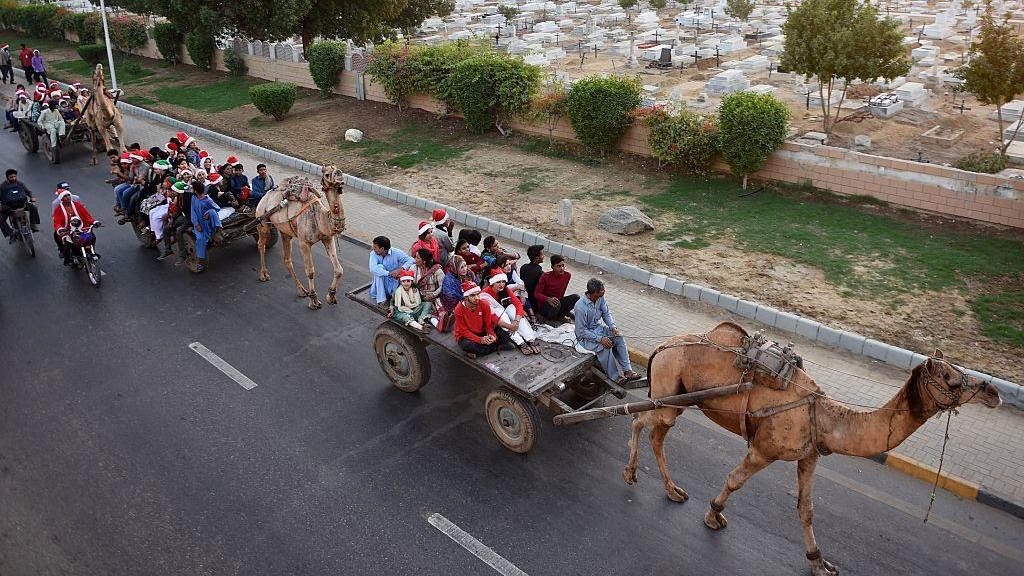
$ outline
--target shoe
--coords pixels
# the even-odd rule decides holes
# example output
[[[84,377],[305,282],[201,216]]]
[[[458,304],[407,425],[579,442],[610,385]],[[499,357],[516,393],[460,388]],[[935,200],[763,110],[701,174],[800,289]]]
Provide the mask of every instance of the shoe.
[[[436,317],[431,317],[430,320],[431,325],[435,328],[438,328],[438,321]]]
[[[634,371],[631,370],[624,373],[622,378],[626,381],[631,381],[640,379],[641,375]]]
[[[157,261],[162,261],[174,254],[173,253],[173,251],[167,251],[157,256]]]
[[[407,325],[417,330],[423,330],[423,325],[416,321],[410,321]]]
[[[126,224],[129,220],[127,216],[121,216],[117,221],[117,225],[122,225]]]
[[[36,233],[39,232],[39,226],[34,224],[30,226],[31,230]]]
[[[475,353],[471,352],[464,352],[465,356],[470,359],[476,359],[477,357],[477,355]]]
[[[12,244],[16,243],[17,239],[15,235],[13,234],[12,234],[8,236],[9,243]]]

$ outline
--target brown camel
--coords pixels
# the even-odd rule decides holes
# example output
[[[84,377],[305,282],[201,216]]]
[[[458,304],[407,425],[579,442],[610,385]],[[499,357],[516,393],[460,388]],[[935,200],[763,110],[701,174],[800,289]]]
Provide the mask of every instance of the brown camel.
[[[118,143],[118,149],[125,149],[125,136],[121,113],[115,105],[115,100],[106,89],[102,64],[97,64],[94,73],[91,100],[83,114],[83,119],[90,128],[92,145],[92,165],[97,164],[97,137],[102,139],[104,152],[112,150],[112,139],[110,135],[110,127],[114,128],[114,138]]]
[[[264,282],[270,279],[265,260],[266,245],[272,226],[276,227],[282,237],[284,264],[296,284],[300,297],[308,297],[310,310],[319,309],[322,304],[318,299],[314,284],[315,271],[311,248],[316,243],[322,243],[331,262],[333,271],[333,280],[326,299],[329,304],[337,304],[337,286],[343,273],[334,238],[345,230],[345,216],[341,198],[344,184],[342,172],[333,165],[323,165],[321,187],[323,194],[315,190],[305,178],[295,177],[286,180],[283,189],[270,190],[260,201],[254,214],[263,222],[258,228],[260,261],[259,279]],[[293,238],[298,240],[308,280],[308,288],[303,286],[297,278],[293,267],[291,244]]]
[[[748,454],[728,476],[721,492],[712,500],[703,522],[714,531],[727,527],[723,511],[728,497],[759,471],[776,460],[797,461],[798,481],[798,515],[803,527],[807,555],[814,576],[835,576],[839,569],[821,557],[812,529],[814,472],[819,456],[834,453],[867,457],[895,448],[935,413],[973,402],[996,408],[1001,402],[995,387],[971,377],[943,359],[941,350],[913,370],[906,384],[884,406],[868,412],[855,411],[824,395],[802,368],[795,368],[786,388],[780,389],[780,379],[758,370],[745,372],[734,364],[747,332],[735,323],[723,322],[705,335],[682,334],[667,341],[654,353],[649,365],[652,399],[739,383],[743,379],[755,383],[750,392],[714,398],[698,405],[714,423],[748,440]],[[670,478],[664,455],[664,439],[683,409],[663,407],[633,416],[629,461],[622,474],[628,484],[636,483],[638,440],[644,428],[651,425],[650,439],[669,500],[684,502],[689,495]]]

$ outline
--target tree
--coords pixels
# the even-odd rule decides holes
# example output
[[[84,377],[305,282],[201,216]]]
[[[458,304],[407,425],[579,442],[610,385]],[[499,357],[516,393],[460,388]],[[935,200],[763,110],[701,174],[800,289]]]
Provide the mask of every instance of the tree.
[[[755,6],[754,0],[726,0],[725,13],[734,18],[741,21],[746,22],[753,10]]]
[[[497,7],[497,12],[505,17],[506,21],[511,21],[516,18],[520,14],[520,10],[517,6],[507,5],[501,5]]]
[[[981,104],[996,106],[997,118],[1001,137],[1000,156],[1005,158],[1007,148],[1020,130],[1020,122],[1007,140],[1001,111],[1001,107],[1024,91],[1024,45],[1007,19],[1009,14],[1001,21],[996,20],[990,3],[982,19],[980,33],[970,49],[970,59],[968,63],[955,71],[954,75],[964,81],[961,89],[974,95]]]
[[[664,9],[667,5],[667,0],[649,0],[649,4],[652,9],[656,11]]]
[[[638,4],[639,0],[618,0],[618,4],[626,11],[627,17],[627,23],[631,22],[631,16],[629,10],[630,8],[634,7]]]
[[[734,174],[741,176],[743,180],[743,189],[747,188],[748,176],[760,170],[770,154],[783,144],[788,131],[789,111],[786,105],[771,95],[746,91],[729,94],[723,99],[719,109],[719,146],[722,156]]]
[[[782,26],[786,41],[779,66],[796,73],[816,77],[823,118],[823,131],[829,133],[840,120],[839,116],[849,82],[856,80],[871,82],[881,78],[889,80],[905,74],[910,70],[898,23],[890,18],[881,19],[876,8],[868,3],[857,0],[805,0],[796,8],[790,7],[787,22]],[[833,112],[831,103],[834,92],[842,82],[840,99]]]

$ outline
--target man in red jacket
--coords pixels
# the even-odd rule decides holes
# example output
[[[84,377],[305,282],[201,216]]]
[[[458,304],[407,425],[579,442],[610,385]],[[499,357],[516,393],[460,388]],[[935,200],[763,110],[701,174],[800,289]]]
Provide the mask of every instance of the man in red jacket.
[[[65,189],[60,191],[58,195],[58,202],[53,214],[53,226],[55,237],[60,240],[59,247],[66,266],[70,264],[68,248],[71,242],[71,221],[76,217],[82,221],[81,230],[83,239],[89,246],[90,255],[95,259],[96,255],[92,251],[92,246],[95,242],[95,236],[90,232],[96,221],[81,203],[72,199],[71,191]]]
[[[489,306],[479,302],[481,290],[477,284],[471,281],[462,282],[463,299],[455,308],[454,312],[455,318],[454,336],[458,344],[468,357],[475,358],[479,355],[489,354],[499,349],[504,350],[510,350],[514,348],[508,332],[496,326],[496,319],[492,314]]]
[[[19,54],[20,63],[26,76],[26,82],[32,83],[35,76],[32,64],[32,59],[33,53],[32,49],[28,48],[23,42],[21,45],[22,49]]]
[[[533,296],[534,300],[539,306],[539,313],[548,320],[558,320],[564,322],[570,321],[568,315],[580,298],[578,294],[565,295],[571,277],[570,273],[565,270],[566,266],[563,257],[557,254],[551,256],[551,270],[542,274],[534,290]]]

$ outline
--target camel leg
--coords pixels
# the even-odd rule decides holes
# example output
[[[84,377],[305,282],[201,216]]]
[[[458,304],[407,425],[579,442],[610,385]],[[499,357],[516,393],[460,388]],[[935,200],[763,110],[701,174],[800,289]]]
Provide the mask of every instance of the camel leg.
[[[304,298],[308,295],[306,290],[298,279],[295,273],[292,258],[292,237],[281,230],[281,235],[283,259],[284,264],[295,284],[298,290],[298,296]]]
[[[314,310],[319,309],[322,305],[317,296],[314,279],[315,277],[315,268],[312,256],[311,246],[305,242],[300,240],[299,247],[303,257],[304,265],[308,282],[309,309]]]
[[[813,512],[813,494],[814,474],[818,457],[814,455],[798,461],[798,510],[799,518],[803,527],[805,542],[807,550],[806,555],[810,562],[813,576],[836,576],[839,571],[835,565],[823,559],[817,545],[812,526]]]
[[[726,502],[732,492],[738,491],[749,478],[767,466],[770,462],[753,451],[749,451],[739,466],[730,473],[720,494],[711,501],[710,508],[704,518],[705,525],[714,530],[726,528],[727,522],[722,512]]]
[[[657,421],[653,425],[650,435],[650,440],[663,480],[664,487],[668,498],[674,502],[683,503],[688,499],[688,495],[685,490],[676,485],[671,479],[664,453],[664,441],[668,432],[674,424],[675,418],[674,414],[668,422],[663,418],[655,417]]]
[[[337,304],[337,287],[340,279],[343,273],[343,268],[337,253],[337,247],[333,236],[321,241],[331,262],[333,274],[333,280],[328,292],[326,300],[328,304]]]
[[[638,446],[640,435],[648,424],[648,413],[634,414],[631,427],[632,431],[629,443],[630,452],[629,461],[623,472],[623,478],[626,483],[631,485],[637,483],[637,476]]]
[[[259,279],[261,282],[269,281],[270,278],[265,259],[266,246],[271,230],[269,225],[261,225],[257,227],[258,235],[258,249],[260,258]]]

